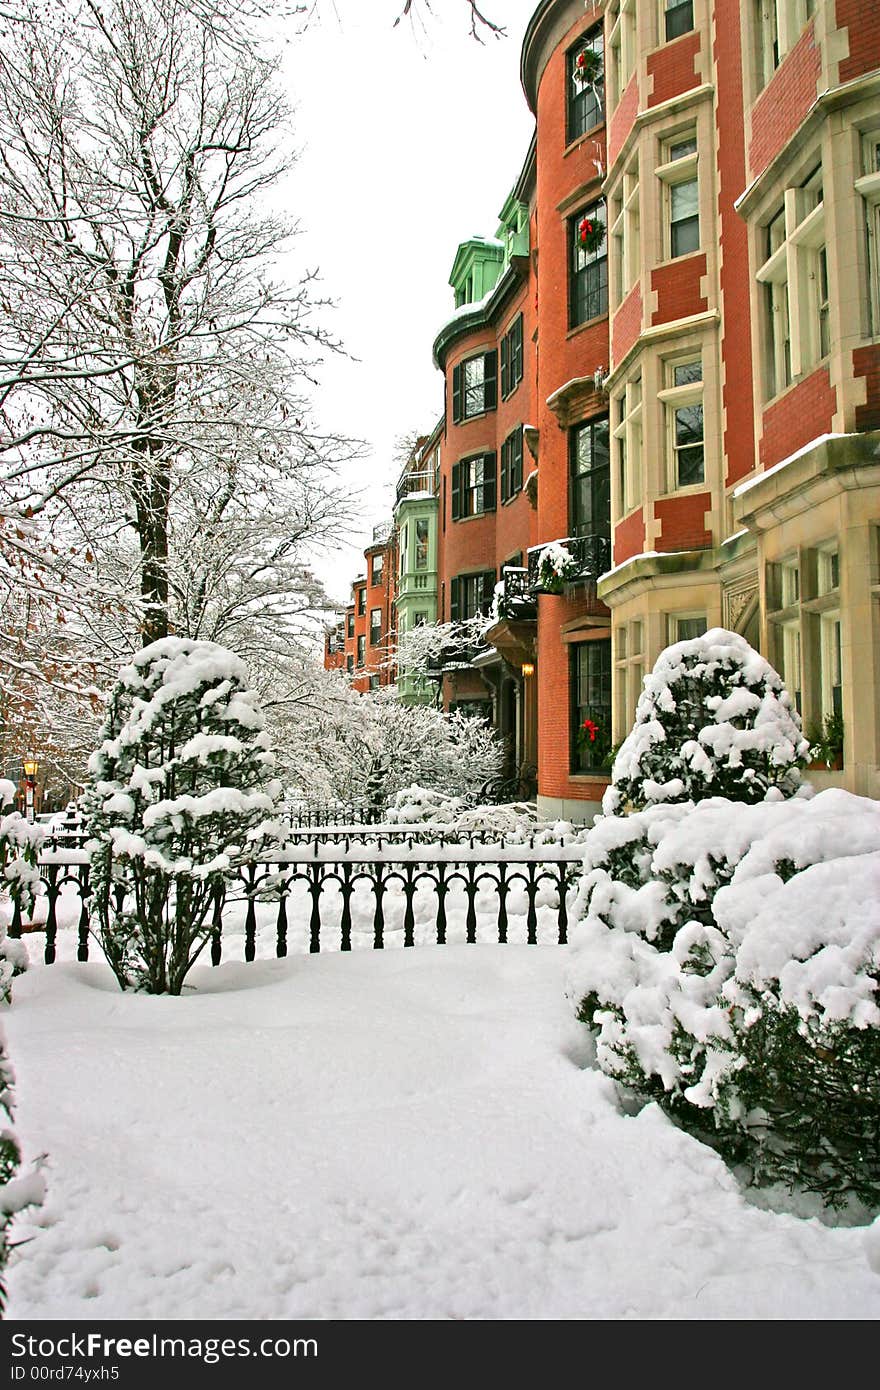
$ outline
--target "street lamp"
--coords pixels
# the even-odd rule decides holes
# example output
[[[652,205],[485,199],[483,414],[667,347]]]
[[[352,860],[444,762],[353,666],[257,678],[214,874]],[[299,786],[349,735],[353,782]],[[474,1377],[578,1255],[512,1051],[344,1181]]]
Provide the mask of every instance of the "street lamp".
[[[37,760],[33,756],[23,760],[23,768],[25,780],[26,808],[26,819],[28,823],[34,823],[34,800],[35,786],[39,765]]]

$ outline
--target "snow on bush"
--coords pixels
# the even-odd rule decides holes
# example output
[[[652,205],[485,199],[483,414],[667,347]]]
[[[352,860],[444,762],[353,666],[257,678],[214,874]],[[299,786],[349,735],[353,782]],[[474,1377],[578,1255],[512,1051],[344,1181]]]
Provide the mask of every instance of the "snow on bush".
[[[800,787],[800,768],[809,758],[809,746],[779,674],[740,635],[715,628],[699,637],[670,646],[660,655],[639,699],[634,726],[617,753],[612,770],[612,782],[605,795],[602,809],[609,815],[630,808],[638,810],[658,802],[683,802],[718,795],[740,801],[758,802],[769,792],[790,796]]]
[[[210,937],[209,911],[228,874],[281,834],[274,820],[280,787],[273,777],[274,761],[256,695],[248,687],[244,665],[230,650],[210,642],[168,637],[145,648],[122,670],[109,702],[102,743],[89,763],[90,780],[85,802],[92,858],[92,918],[107,958],[121,986],[179,994],[186,974]]]
[[[36,862],[44,833],[12,808],[15,791],[14,783],[0,778],[0,868],[4,887],[14,901],[30,910],[40,885]],[[4,1272],[10,1250],[9,1231],[15,1214],[29,1206],[41,1204],[45,1191],[44,1179],[38,1169],[19,1178],[20,1151],[16,1135],[7,1125],[0,1128],[0,1314],[4,1311],[6,1296]],[[10,1003],[12,978],[27,969],[28,959],[23,942],[7,938],[5,923],[0,922],[0,1002]],[[13,1118],[13,1092],[14,1076],[7,1050],[5,1035],[0,1027],[0,1114],[11,1122]]]
[[[819,1193],[830,1204],[854,1195],[871,1205],[880,1205],[880,805],[842,791],[828,790],[818,795],[744,805],[717,797],[694,804],[655,805],[628,817],[601,818],[589,835],[568,979],[568,994],[595,1034],[598,1064],[610,1075],[641,1095],[654,1097],[685,1126],[711,1141],[732,1161],[746,1161],[756,1181],[781,1181]]]

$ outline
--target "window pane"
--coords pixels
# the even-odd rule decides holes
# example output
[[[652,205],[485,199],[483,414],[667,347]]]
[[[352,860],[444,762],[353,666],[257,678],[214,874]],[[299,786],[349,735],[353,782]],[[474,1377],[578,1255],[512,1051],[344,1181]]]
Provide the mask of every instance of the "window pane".
[[[675,386],[680,386],[703,381],[701,361],[675,365],[673,371],[673,382]]]
[[[666,0],[665,29],[666,40],[670,41],[693,29],[693,7],[692,0]]]

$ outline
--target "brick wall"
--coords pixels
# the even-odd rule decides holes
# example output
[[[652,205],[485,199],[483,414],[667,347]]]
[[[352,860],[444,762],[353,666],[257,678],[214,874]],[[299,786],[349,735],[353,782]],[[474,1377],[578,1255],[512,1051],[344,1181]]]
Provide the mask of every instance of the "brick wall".
[[[801,37],[785,58],[754,104],[752,112],[752,127],[749,157],[752,178],[760,173],[789,141],[815,101],[821,66],[820,53],[815,43],[814,24],[810,22]]]
[[[836,0],[836,15],[838,27],[848,31],[849,56],[841,60],[839,68],[839,82],[844,83],[880,66],[880,0]]]
[[[657,297],[657,306],[652,315],[652,324],[664,323],[705,311],[708,307],[707,298],[700,292],[700,282],[707,272],[707,258],[704,252],[680,257],[651,271],[651,287]]]
[[[764,411],[762,421],[763,432],[760,442],[760,459],[762,467],[768,468],[805,446],[813,439],[831,431],[836,404],[836,391],[831,385],[828,367],[822,367],[793,387]]]
[[[874,344],[854,350],[852,355],[853,377],[866,379],[866,403],[855,408],[855,429],[860,430],[880,429],[880,345]]]
[[[645,522],[643,508],[638,508],[614,528],[612,561],[615,566],[630,558],[643,552],[645,548]]]
[[[711,510],[712,502],[710,492],[695,494],[688,494],[655,500],[653,509],[655,520],[660,522],[659,535],[653,544],[658,551],[669,552],[707,547],[712,545],[712,533],[705,528],[705,514]]]
[[[693,31],[649,54],[647,60],[647,70],[649,81],[653,78],[653,85],[647,104],[653,106],[670,99],[700,84],[700,79],[695,70],[696,66],[695,60],[700,51],[701,39],[698,31]]]
[[[643,308],[640,282],[636,284],[614,315],[612,332],[613,354],[613,363],[619,363],[636,341],[641,331]]]

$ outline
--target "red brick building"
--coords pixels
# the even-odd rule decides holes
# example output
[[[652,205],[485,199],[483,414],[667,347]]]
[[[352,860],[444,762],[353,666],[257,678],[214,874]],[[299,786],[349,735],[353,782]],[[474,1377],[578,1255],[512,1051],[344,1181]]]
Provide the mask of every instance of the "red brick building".
[[[494,239],[473,239],[459,247],[452,273],[456,310],[434,340],[434,358],[445,376],[446,413],[440,445],[438,607],[443,622],[488,610],[497,581],[504,585],[484,647],[451,664],[443,683],[445,705],[484,707],[511,743],[510,767],[526,790],[535,779],[541,812],[588,819],[607,781],[607,754],[630,726],[644,675],[665,645],[719,624],[742,633],[783,672],[810,735],[838,748],[842,767],[814,778],[880,796],[880,7],[851,0],[770,0],[738,6],[715,0],[542,1],[527,27],[521,58],[522,86],[536,122],[534,138]]]

